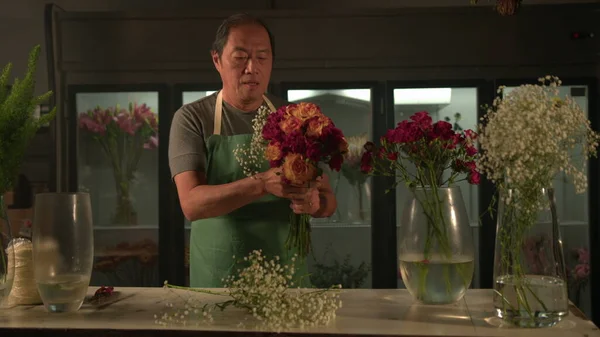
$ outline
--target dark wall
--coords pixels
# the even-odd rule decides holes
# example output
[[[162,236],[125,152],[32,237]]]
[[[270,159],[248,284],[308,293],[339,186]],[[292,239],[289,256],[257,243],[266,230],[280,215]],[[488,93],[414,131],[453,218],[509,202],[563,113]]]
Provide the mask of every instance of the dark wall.
[[[594,31],[600,29],[600,5],[526,7],[519,16],[502,17],[487,8],[375,10],[349,11],[299,11],[277,10],[255,12],[265,18],[276,36],[277,57],[273,77],[273,81],[308,80],[390,80],[456,78],[483,78],[537,76],[550,72],[565,76],[592,75],[600,52],[599,39],[572,41],[569,33],[574,30]],[[208,53],[217,26],[230,11],[188,11],[163,13],[63,13],[58,16],[61,33],[59,66],[67,75],[69,83],[118,82],[135,81],[172,83],[218,81]]]

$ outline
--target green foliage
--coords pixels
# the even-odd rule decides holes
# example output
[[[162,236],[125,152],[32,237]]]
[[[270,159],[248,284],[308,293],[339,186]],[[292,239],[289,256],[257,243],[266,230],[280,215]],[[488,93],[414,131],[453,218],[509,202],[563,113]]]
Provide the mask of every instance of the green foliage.
[[[356,267],[350,263],[350,254],[347,254],[343,261],[334,260],[332,264],[328,265],[318,262],[313,267],[317,270],[310,276],[311,282],[316,288],[328,288],[336,284],[341,284],[343,289],[360,288],[371,270],[371,266],[362,261],[358,267]]]
[[[40,96],[34,96],[35,88],[35,74],[41,46],[36,45],[30,53],[27,71],[23,79],[15,78],[12,88],[8,89],[8,81],[11,74],[12,64],[10,63],[5,66],[0,74],[0,194],[11,189],[20,169],[26,149],[39,128],[52,120],[56,113],[56,108],[37,119],[33,116],[36,106],[46,101],[52,95],[50,91]]]

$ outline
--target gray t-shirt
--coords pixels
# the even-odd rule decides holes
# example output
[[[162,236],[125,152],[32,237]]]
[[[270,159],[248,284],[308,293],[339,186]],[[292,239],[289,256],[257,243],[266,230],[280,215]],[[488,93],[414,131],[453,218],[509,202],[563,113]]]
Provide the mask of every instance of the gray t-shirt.
[[[209,137],[214,133],[214,113],[218,91],[213,94],[183,106],[175,112],[172,121],[169,140],[169,163],[172,179],[178,174],[187,171],[197,171],[204,172],[206,167],[207,153],[206,143]],[[252,121],[258,111],[244,112],[223,101],[221,135],[228,136],[253,133]],[[281,99],[269,94],[265,94],[277,109],[288,103]]]

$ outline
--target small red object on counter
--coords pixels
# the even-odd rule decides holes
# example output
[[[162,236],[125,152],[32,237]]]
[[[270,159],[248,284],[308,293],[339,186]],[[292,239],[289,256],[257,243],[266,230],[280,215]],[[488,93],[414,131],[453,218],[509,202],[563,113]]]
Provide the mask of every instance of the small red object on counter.
[[[114,288],[115,287],[109,286],[110,287],[102,286],[95,292],[94,297],[96,298],[103,297],[107,297],[113,294]]]

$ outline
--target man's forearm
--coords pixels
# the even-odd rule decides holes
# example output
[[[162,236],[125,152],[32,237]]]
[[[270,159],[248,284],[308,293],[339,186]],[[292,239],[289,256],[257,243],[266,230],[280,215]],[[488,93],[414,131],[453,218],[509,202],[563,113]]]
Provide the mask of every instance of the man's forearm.
[[[190,190],[187,200],[187,208],[190,214],[186,215],[190,221],[220,216],[231,212],[260,198],[266,194],[264,190],[264,184],[260,179],[252,178],[246,178],[230,183],[218,185],[206,185],[208,184],[199,185]]]

